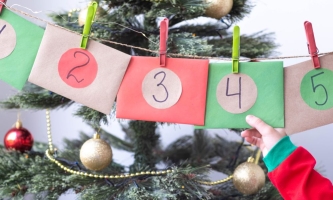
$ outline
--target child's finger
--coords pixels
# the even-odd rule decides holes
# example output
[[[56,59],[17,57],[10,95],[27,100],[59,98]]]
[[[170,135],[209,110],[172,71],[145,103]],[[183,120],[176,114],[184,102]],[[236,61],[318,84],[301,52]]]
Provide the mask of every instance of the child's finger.
[[[262,135],[269,134],[273,132],[275,132],[275,131],[272,127],[268,125],[260,119],[252,115],[248,115],[246,118],[246,122],[251,126],[259,131]]]
[[[262,136],[256,129],[252,128],[253,129],[248,129],[242,132],[241,135],[243,137],[254,137],[261,138]]]
[[[245,140],[251,144],[256,146],[260,148],[260,147],[262,143],[262,142],[261,138],[251,137],[245,137]]]

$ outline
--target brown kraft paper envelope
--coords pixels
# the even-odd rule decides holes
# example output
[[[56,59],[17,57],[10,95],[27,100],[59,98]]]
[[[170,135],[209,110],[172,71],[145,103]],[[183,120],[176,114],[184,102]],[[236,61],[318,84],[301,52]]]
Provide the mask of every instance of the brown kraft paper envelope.
[[[86,50],[94,57],[97,64],[97,73],[91,83],[84,87],[80,88],[76,88],[69,85],[63,81],[58,70],[58,65],[61,58],[64,53],[71,49],[80,47],[81,40],[81,36],[51,25],[47,25],[45,33],[29,78],[29,82],[33,83],[39,86],[68,98],[105,114],[110,114],[114,101],[130,60],[131,56],[90,39]],[[70,81],[73,77],[68,76]],[[86,73],[82,75],[91,76]],[[83,56],[78,54],[76,57]],[[74,75],[75,71],[72,72]]]
[[[312,60],[303,62],[284,68],[285,84],[285,125],[286,133],[289,135],[311,129],[332,123],[333,121],[333,108],[323,110],[315,109],[309,106],[303,99],[301,93],[301,85],[303,78],[306,74],[312,70],[315,70]],[[333,70],[333,54],[329,54],[319,58],[320,60],[321,70],[326,69]],[[313,92],[313,94],[320,92],[324,94],[322,85],[316,88],[315,87],[323,83],[323,76],[318,76],[314,78],[313,84],[313,88],[309,87],[309,93]],[[331,90],[327,90],[328,95],[333,95],[333,91]],[[333,98],[327,97],[328,101],[333,101]],[[333,76],[327,78],[333,80]]]

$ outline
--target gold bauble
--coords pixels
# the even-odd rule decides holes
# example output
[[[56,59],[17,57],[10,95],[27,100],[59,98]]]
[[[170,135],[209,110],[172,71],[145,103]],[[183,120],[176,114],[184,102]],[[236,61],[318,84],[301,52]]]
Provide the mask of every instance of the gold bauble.
[[[237,190],[244,194],[248,195],[256,193],[265,185],[265,174],[262,168],[256,164],[250,161],[247,162],[243,163],[236,168],[233,175],[233,183]]]
[[[78,18],[78,22],[79,26],[83,26],[86,22],[88,7],[87,7],[83,9],[82,9],[79,14]],[[95,21],[99,18],[101,17],[101,18],[107,13],[102,7],[98,7],[96,13],[94,21]]]
[[[98,134],[94,134],[94,138],[90,139],[83,144],[80,151],[80,159],[83,165],[88,169],[96,171],[101,170],[108,166],[110,163],[112,159],[112,151],[110,145],[100,138]]]
[[[231,10],[233,6],[233,0],[206,0],[207,6],[205,14],[210,17],[220,20],[223,16],[227,15]]]
[[[87,7],[83,9],[82,9],[79,14],[78,18],[78,22],[79,26],[83,26],[85,24],[87,15],[88,7]]]

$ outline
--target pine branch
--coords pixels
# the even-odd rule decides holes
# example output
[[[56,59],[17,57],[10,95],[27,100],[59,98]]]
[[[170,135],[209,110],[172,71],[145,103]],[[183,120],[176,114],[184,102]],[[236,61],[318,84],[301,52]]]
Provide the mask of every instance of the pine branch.
[[[195,130],[194,135],[192,136],[184,136],[171,143],[165,150],[163,153],[163,161],[168,165],[173,163],[177,164],[184,163],[188,164],[192,166],[200,166],[206,164],[211,164],[212,169],[223,173],[229,175],[231,175],[236,167],[241,163],[247,160],[247,158],[254,152],[242,146],[242,143],[232,141],[228,141],[216,134],[215,137],[211,137],[208,133],[203,130]]]
[[[31,83],[27,82],[24,87],[22,91],[11,97],[4,101],[0,102],[0,107],[6,109],[17,109],[21,108],[26,109],[34,109],[39,110],[51,108],[52,109],[60,108],[64,108],[68,107],[74,103],[74,102],[62,96],[47,90]]]
[[[212,139],[205,130],[195,130],[192,144],[192,153],[190,158],[192,166],[198,166],[202,165],[206,163],[209,163],[211,158],[215,156],[213,155],[214,151],[214,146],[212,142]]]
[[[166,17],[170,18],[172,15],[172,19],[169,22],[171,26],[185,20],[192,19],[203,15],[205,11],[205,5],[202,0],[176,0],[172,1],[169,1],[155,2],[152,6],[150,10],[145,14],[145,18],[150,18],[155,19],[158,17]]]
[[[106,139],[110,144],[112,148],[116,148],[122,150],[124,150],[130,152],[135,152],[133,143],[130,143],[123,140],[110,133],[106,132],[105,130],[101,129],[100,134],[101,132],[101,137]]]
[[[171,53],[176,53],[184,55],[208,55],[212,53],[212,46],[214,45],[208,45],[206,40],[199,37],[194,37],[192,33],[177,33],[175,34],[169,35],[168,42],[168,52]],[[152,41],[149,46],[150,49],[157,50],[159,49],[159,36],[151,36],[149,39]]]
[[[216,36],[222,37],[227,34],[226,30],[231,27],[229,26],[231,25],[226,25],[216,20],[211,19],[208,23],[202,24],[191,23],[189,22],[181,26],[177,27],[172,27],[169,29],[169,33],[191,33],[193,38],[198,39],[193,36],[196,36],[203,40],[208,40],[208,37],[212,36],[214,37],[218,37]]]
[[[279,46],[274,42],[274,37],[273,33],[265,33],[261,31],[250,35],[241,35],[240,46],[241,46],[240,51],[241,56],[249,58],[263,57],[267,57],[276,54],[273,50]],[[208,40],[208,44],[214,45],[213,53],[214,54],[210,56],[217,56],[230,57],[232,50],[232,34],[223,35],[223,39],[217,38],[219,39],[214,39]]]
[[[162,175],[143,175],[131,178],[113,179],[99,179],[71,174],[66,172],[48,160],[41,157],[42,154],[38,152],[31,152],[28,154],[23,154],[1,150],[0,153],[0,184],[0,194],[2,197],[7,196],[14,196],[22,198],[26,192],[34,193],[41,198],[46,193],[48,199],[56,199],[68,190],[72,189],[83,199],[195,199],[221,199],[222,197],[226,199],[256,199],[260,200],[267,199],[279,199],[278,193],[272,186],[266,185],[258,194],[249,196],[244,196],[237,192],[230,182],[208,189],[202,186],[198,181],[208,181],[208,175],[209,169],[206,164],[196,167],[186,162],[180,162],[178,166],[168,168],[169,173]],[[203,130],[195,131],[194,140],[187,138],[191,142],[184,146],[189,148],[193,158],[199,158],[200,162],[194,160],[195,164],[209,162],[211,156],[216,156],[217,149],[229,150],[236,144],[225,141],[221,138],[208,136]],[[56,159],[68,167],[73,167],[74,170],[91,173],[85,169],[78,159],[81,144],[89,138],[86,134],[81,134],[79,139],[65,142],[65,150],[57,153]],[[152,122],[141,122],[133,121],[134,125],[130,126],[136,131],[136,134],[148,134],[142,131],[149,127],[152,135],[141,135],[140,137],[148,137],[157,139],[155,133],[156,125]],[[125,173],[124,167],[114,162],[101,172],[101,174],[114,174]],[[152,169],[148,166],[144,167],[144,163],[137,162],[144,171],[155,171],[155,164]],[[184,145],[177,139],[177,143],[170,145],[176,147],[179,151],[178,145]],[[138,141],[150,141],[142,138]],[[36,144],[41,147],[47,145]],[[77,168],[77,162],[81,167]],[[162,153],[162,157],[167,158]],[[101,135],[107,135],[107,132]]]
[[[111,148],[115,148],[121,150],[127,151],[130,152],[134,152],[134,144],[123,140],[113,134],[108,132],[101,128],[99,131],[100,135],[101,135],[101,139],[105,140],[106,142],[110,144]],[[90,136],[82,132],[80,132],[79,137],[79,139],[75,139],[69,140],[65,138],[63,141],[65,145],[64,147],[66,147],[63,149],[77,149],[79,150],[84,143],[88,140],[91,139],[93,134],[90,134]]]
[[[230,200],[280,200],[284,199],[279,195],[279,193],[278,192],[270,182],[267,182],[263,188],[258,191],[258,193],[251,195],[247,195],[245,196],[238,191],[232,186],[232,182],[226,182],[226,183],[210,188],[209,191],[212,195],[212,200],[219,200],[223,199]]]
[[[193,136],[185,136],[178,138],[178,139],[167,146],[163,154],[164,155],[163,159],[166,164],[169,165],[173,164],[178,165],[179,165],[187,160],[191,157],[192,151],[192,140]]]
[[[154,169],[157,162],[157,159],[154,151],[153,151],[159,144],[159,137],[160,137],[158,133],[156,133],[156,128],[157,126],[155,122],[135,121],[131,121],[129,122],[129,126],[135,133],[135,137],[134,141],[133,141],[135,145],[134,150],[135,154],[134,155],[135,160],[133,165],[130,166],[131,171],[140,171],[146,168],[153,169]]]
[[[105,124],[106,125],[108,124],[107,115],[104,114],[100,112],[90,108],[86,106],[81,106],[74,114],[74,115],[82,118],[84,122],[92,124],[95,127],[99,127],[101,122]]]
[[[249,14],[254,6],[250,4],[250,0],[233,0],[233,6],[230,12],[225,18],[227,20],[231,22],[232,23],[239,21],[245,17],[245,16]]]
[[[58,173],[54,165],[46,160],[37,155],[31,154],[21,154],[17,152],[7,152],[4,150],[0,150],[1,159],[0,160],[0,177],[1,181],[0,188],[0,196],[3,197],[13,197],[22,198],[26,192],[33,193],[38,193],[37,191],[41,192],[46,190],[49,191],[49,199],[57,199],[58,196],[63,193],[68,189],[61,187],[65,184],[59,184],[66,175],[62,172]],[[52,179],[52,181],[48,180]]]
[[[6,109],[17,109],[21,108],[26,109],[34,109],[39,110],[46,109],[51,108],[49,109],[64,108],[68,107],[74,102],[62,96],[61,96],[54,93],[49,93],[48,91],[44,91],[44,92],[37,93],[23,92],[11,97],[8,99],[0,103],[0,107]]]
[[[195,168],[188,166],[184,166],[180,168],[175,167],[169,170],[174,170],[174,172],[163,175],[154,176],[154,175],[136,177],[132,178],[113,180],[107,180],[69,174],[48,160],[29,154],[28,158],[25,155],[15,152],[7,152],[0,150],[0,167],[0,179],[1,183],[0,188],[0,197],[11,196],[22,198],[26,192],[38,194],[47,190],[47,199],[57,199],[59,195],[65,192],[69,189],[72,189],[80,195],[82,199],[99,199],[98,197],[105,199],[113,198],[120,199],[146,199],[145,197],[150,197],[147,199],[161,199],[165,198],[178,199],[182,196],[189,198],[196,197],[204,200],[210,196],[205,189],[195,181],[206,177],[207,168]],[[123,173],[122,168],[110,167],[108,171],[101,172],[105,174]]]

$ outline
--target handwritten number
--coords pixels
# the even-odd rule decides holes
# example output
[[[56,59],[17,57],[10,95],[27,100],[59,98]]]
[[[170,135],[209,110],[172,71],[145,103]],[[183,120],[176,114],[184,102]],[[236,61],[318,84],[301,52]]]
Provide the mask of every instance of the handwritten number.
[[[6,25],[5,25],[1,28],[0,33],[1,34],[6,27]]]
[[[77,82],[78,83],[82,82],[84,79],[78,80],[75,75],[72,74],[72,73],[75,69],[83,67],[87,65],[90,61],[90,57],[86,54],[83,52],[79,51],[75,51],[74,54],[74,58],[76,58],[76,54],[78,54],[79,53],[84,55],[88,58],[87,62],[81,65],[75,67],[70,70],[67,76],[67,79],[72,76]]]
[[[315,103],[319,106],[321,106],[326,104],[328,100],[328,94],[326,88],[321,84],[319,84],[315,85],[314,82],[314,78],[317,76],[324,74],[324,72],[319,72],[321,73],[316,74],[312,76],[311,75],[312,88],[314,93],[315,93],[317,88],[320,87],[322,87],[324,89],[326,97],[325,101],[322,103],[318,103],[316,100]]]
[[[226,88],[227,86],[226,91],[226,96],[233,96],[238,95],[239,97],[239,109],[241,109],[241,77],[239,77],[239,91],[238,93],[230,94],[229,93],[229,78],[227,78],[227,84]]]
[[[153,97],[155,101],[160,103],[165,102],[168,98],[168,91],[166,87],[165,86],[164,84],[163,86],[163,82],[166,76],[166,73],[163,71],[159,71],[161,72],[156,73],[154,77],[155,80],[156,78],[156,76],[160,74],[163,74],[164,75],[161,81],[159,81],[161,82],[157,84],[157,86],[161,86],[165,89],[166,95],[165,99],[163,100],[158,100],[154,97],[156,96],[154,94]]]

